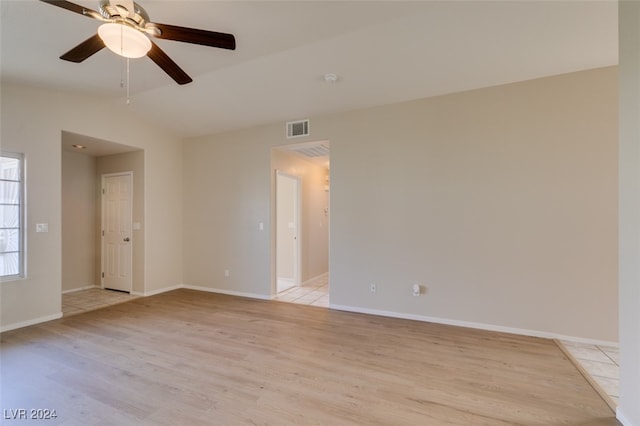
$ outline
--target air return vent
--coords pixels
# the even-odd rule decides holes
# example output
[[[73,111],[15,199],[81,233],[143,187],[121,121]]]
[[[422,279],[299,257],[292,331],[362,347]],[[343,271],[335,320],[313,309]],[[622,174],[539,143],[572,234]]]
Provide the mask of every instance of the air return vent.
[[[287,138],[292,138],[304,136],[309,136],[309,120],[302,120],[300,121],[289,122],[286,124],[287,132]]]
[[[329,155],[329,147],[321,143],[316,143],[312,145],[304,145],[295,147],[291,147],[290,150],[297,153],[310,158],[324,157]]]

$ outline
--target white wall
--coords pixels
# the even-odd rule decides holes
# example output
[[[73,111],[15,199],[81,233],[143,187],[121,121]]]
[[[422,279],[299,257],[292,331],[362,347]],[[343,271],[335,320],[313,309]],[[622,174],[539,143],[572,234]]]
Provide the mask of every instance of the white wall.
[[[606,68],[312,119],[313,135],[300,141],[331,140],[331,203],[330,276],[332,305],[344,308],[437,319],[614,342],[617,338],[617,68]],[[184,262],[186,283],[259,296],[269,296],[270,235],[256,226],[269,218],[269,148],[284,144],[282,123],[185,141]],[[417,282],[427,285],[426,295],[413,297],[410,286]],[[369,292],[369,283],[377,283],[377,294]],[[224,268],[231,269],[231,277],[223,277]]]
[[[180,202],[182,185],[182,152],[179,140],[162,129],[147,124],[136,117],[123,101],[75,96],[64,93],[45,91],[29,87],[1,85],[1,140],[3,149],[25,153],[27,164],[27,210],[28,277],[23,280],[0,283],[0,328],[7,329],[60,315],[61,297],[61,134],[62,130],[145,149],[145,196],[146,223],[145,293],[181,284],[182,275],[180,255],[182,251],[182,207]],[[49,233],[35,233],[35,223],[49,223]]]
[[[95,286],[101,284],[96,275],[96,251],[95,247],[96,209],[96,161],[94,157],[74,152],[62,151],[62,182],[61,186],[62,198],[62,291],[68,291]]]
[[[619,5],[619,27],[620,71],[619,94],[620,98],[619,185],[620,196],[619,205],[620,222],[619,239],[619,254],[620,330],[620,403],[618,407],[618,417],[625,426],[640,425],[640,254],[640,56],[640,3],[632,1],[621,1]]]

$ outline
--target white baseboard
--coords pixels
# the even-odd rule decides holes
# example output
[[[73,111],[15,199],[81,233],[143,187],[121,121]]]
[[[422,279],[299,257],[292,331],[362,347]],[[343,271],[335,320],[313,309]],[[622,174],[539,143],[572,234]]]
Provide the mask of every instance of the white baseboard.
[[[62,294],[67,294],[85,290],[96,288],[100,289],[101,287],[97,285],[90,285],[82,287],[62,291]]]
[[[130,294],[137,296],[144,296],[142,297],[152,296],[179,289],[184,287],[184,285],[180,284],[179,285],[158,289],[146,292],[136,292],[132,291]]]
[[[616,410],[616,419],[625,426],[637,426],[639,425],[635,425],[624,415],[620,406],[618,406]]]
[[[270,300],[272,299],[271,295],[267,295],[252,293],[240,292],[231,290],[215,288],[198,286],[188,285],[182,285],[182,288],[200,291],[202,291],[223,294],[235,296],[251,298],[263,300]]]
[[[389,311],[371,309],[342,305],[330,304],[329,307],[337,310],[381,316],[413,320],[441,324],[485,330],[535,337],[564,340],[595,345],[618,346],[617,342],[588,339],[562,335],[555,333],[533,330],[508,327],[482,323],[464,321],[435,317]]]
[[[29,320],[15,323],[0,327],[0,332],[3,332],[25,327],[53,320],[58,319],[62,317],[62,312],[55,314],[47,316],[36,318]]]
[[[585,338],[570,336],[556,335],[559,337],[553,337],[556,339],[563,340],[576,343],[581,343],[590,345],[607,346],[619,348],[619,342],[601,340]]]
[[[235,296],[259,299],[264,300],[270,300],[272,296],[258,294],[254,293],[248,293],[216,288],[189,285],[187,284],[180,284],[178,285],[142,293],[140,292],[132,292],[131,294],[144,297],[151,296],[183,288],[186,289],[215,293],[231,295]]]

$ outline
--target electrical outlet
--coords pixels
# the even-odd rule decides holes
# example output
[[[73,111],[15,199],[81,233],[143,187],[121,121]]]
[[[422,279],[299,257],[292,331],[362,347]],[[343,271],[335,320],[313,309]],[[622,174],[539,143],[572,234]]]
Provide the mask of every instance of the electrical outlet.
[[[224,274],[225,277],[229,277],[230,275],[230,271],[227,269],[225,269]]]
[[[370,287],[370,291],[373,293],[375,293],[377,289],[376,284],[371,284]]]
[[[423,292],[422,291],[421,285],[417,284],[415,284],[412,286],[413,296],[421,296],[419,295]]]

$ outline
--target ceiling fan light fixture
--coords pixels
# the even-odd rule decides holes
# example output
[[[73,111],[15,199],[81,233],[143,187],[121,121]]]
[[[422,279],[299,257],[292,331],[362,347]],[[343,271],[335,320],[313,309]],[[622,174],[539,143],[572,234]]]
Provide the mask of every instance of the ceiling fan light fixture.
[[[148,37],[138,30],[127,25],[118,23],[104,23],[98,29],[98,34],[108,49],[121,56],[128,58],[139,58],[144,56],[148,53],[152,46],[151,42]]]

